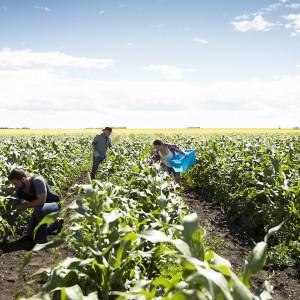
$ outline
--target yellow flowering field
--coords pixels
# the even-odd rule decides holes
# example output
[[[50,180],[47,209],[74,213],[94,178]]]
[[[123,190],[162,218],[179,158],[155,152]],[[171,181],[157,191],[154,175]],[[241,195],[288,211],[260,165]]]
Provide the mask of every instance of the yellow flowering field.
[[[153,134],[157,133],[170,134],[215,134],[254,133],[300,133],[299,129],[284,129],[256,128],[191,128],[149,129],[119,129],[117,128],[112,130],[114,134]],[[101,132],[101,128],[97,129],[0,129],[0,135],[53,135],[70,134],[95,134]]]

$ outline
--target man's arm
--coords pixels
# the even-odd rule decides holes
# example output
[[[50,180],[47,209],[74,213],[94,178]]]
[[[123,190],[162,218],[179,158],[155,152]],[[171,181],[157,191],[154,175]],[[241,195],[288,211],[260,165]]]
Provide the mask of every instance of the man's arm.
[[[17,210],[23,210],[28,208],[32,208],[43,205],[46,202],[47,194],[46,182],[45,181],[42,177],[37,177],[33,180],[32,184],[34,185],[35,192],[37,196],[37,198],[29,202],[19,204],[16,207]]]
[[[37,199],[33,200],[34,201],[18,204],[16,207],[17,210],[20,211],[24,210],[28,208],[32,208],[43,205],[46,201],[47,193],[45,192],[46,193],[41,193],[37,195]]]
[[[97,158],[99,155],[98,151],[96,150],[96,146],[99,142],[100,136],[98,135],[96,135],[91,145],[92,145],[93,152],[93,156]]]

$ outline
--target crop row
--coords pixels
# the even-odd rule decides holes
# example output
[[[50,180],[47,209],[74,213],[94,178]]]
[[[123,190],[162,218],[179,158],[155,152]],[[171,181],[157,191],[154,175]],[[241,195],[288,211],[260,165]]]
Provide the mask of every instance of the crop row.
[[[203,239],[203,232],[199,225],[197,216],[189,213],[185,204],[178,193],[178,189],[168,175],[162,173],[157,165],[149,166],[150,140],[145,136],[142,142],[140,137],[123,137],[114,139],[114,148],[96,176],[97,180],[88,185],[78,186],[76,190],[81,197],[64,209],[63,214],[70,222],[53,242],[37,246],[25,257],[24,267],[35,251],[55,248],[62,244],[67,244],[70,249],[69,256],[48,268],[39,270],[34,276],[35,280],[45,282],[43,290],[31,299],[75,299],[88,299],[184,299],[258,299],[260,294],[269,295],[270,290],[267,281],[257,297],[249,291],[251,277],[262,268],[266,260],[267,241],[271,232],[266,236],[264,241],[257,244],[253,251],[248,257],[243,276],[239,278],[232,270],[230,262],[206,248]],[[48,216],[46,221],[50,221],[52,216]]]
[[[246,135],[216,135],[185,138],[186,147],[196,149],[197,157],[197,164],[188,172],[184,176],[187,185],[197,189],[202,192],[207,200],[220,204],[232,219],[240,219],[247,232],[257,235],[266,233],[269,229],[284,221],[284,225],[277,237],[274,248],[274,254],[278,253],[282,260],[275,259],[273,263],[290,265],[300,263],[300,150],[300,135],[250,134]]]
[[[35,276],[46,281],[41,297],[52,294],[59,295],[73,293],[104,299],[113,294],[123,299],[137,295],[143,295],[144,299],[152,299],[164,295],[172,299],[180,296],[186,300],[192,295],[206,299],[213,297],[255,299],[249,291],[250,279],[266,262],[266,243],[269,236],[268,229],[284,221],[283,234],[277,234],[284,244],[284,234],[289,234],[288,247],[291,254],[297,257],[297,230],[299,230],[299,195],[295,187],[299,180],[299,144],[297,136],[280,136],[276,138],[262,135],[222,136],[160,135],[164,140],[177,143],[188,149],[196,149],[197,161],[196,165],[183,175],[187,185],[201,189],[211,201],[216,201],[245,219],[245,223],[254,227],[257,219],[262,224],[266,234],[264,242],[259,242],[248,258],[243,277],[239,279],[230,268],[230,263],[204,247],[202,231],[194,215],[190,216],[170,177],[161,173],[157,166],[148,167],[153,135],[114,136],[113,145],[109,157],[101,167],[92,186],[79,187],[79,191],[84,191],[82,200],[78,201],[66,209],[65,214],[71,215],[71,223],[56,240],[45,245],[36,247],[35,250],[56,247],[62,243],[68,243],[75,256],[59,262],[56,267],[38,272]],[[10,169],[16,165],[22,166],[29,172],[43,175],[56,190],[62,190],[82,172],[88,168],[90,163],[90,146],[91,136],[19,137],[3,140],[1,161],[1,203],[7,203],[11,198],[11,189],[6,181],[6,177]],[[248,217],[262,204],[267,206],[270,196],[264,197],[262,202],[255,203],[266,190],[256,193],[257,185],[250,184],[249,177],[257,184],[257,178],[269,188],[275,188],[270,203],[275,203],[280,195],[284,195],[283,205],[285,213],[279,217],[259,215],[261,218]],[[284,176],[290,180],[278,185],[278,176]],[[265,215],[273,210],[264,209]],[[248,198],[251,193],[258,197]],[[242,191],[244,196],[238,197]]]

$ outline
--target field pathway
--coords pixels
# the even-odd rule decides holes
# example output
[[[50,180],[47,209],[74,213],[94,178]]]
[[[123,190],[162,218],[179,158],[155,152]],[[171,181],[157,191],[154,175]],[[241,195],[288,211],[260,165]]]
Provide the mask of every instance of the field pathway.
[[[241,231],[239,226],[230,224],[226,216],[219,207],[206,202],[197,192],[185,189],[182,194],[182,196],[191,212],[197,213],[201,225],[207,233],[208,238],[207,243],[217,253],[230,261],[236,274],[242,273],[245,259],[254,246],[255,241],[244,232]],[[27,297],[27,292],[25,288],[25,283],[35,271],[41,268],[55,265],[56,260],[64,258],[68,256],[69,250],[66,245],[61,245],[55,253],[50,250],[38,252],[34,253],[30,262],[25,268],[23,273],[19,275],[19,269],[23,261],[24,254],[32,248],[22,236],[15,236],[6,243],[0,244],[0,300],[14,300],[18,290],[21,296]],[[292,268],[290,267],[279,270],[271,270],[274,274],[273,282],[274,288],[274,294],[273,296],[275,300],[293,300],[300,299],[300,269],[296,267]],[[263,270],[253,279],[253,286],[255,290],[265,279],[268,275],[268,270]],[[31,295],[38,293],[41,289],[43,282],[30,285]],[[79,181],[79,185],[87,182],[85,177]],[[70,197],[64,205],[72,202],[75,198]]]

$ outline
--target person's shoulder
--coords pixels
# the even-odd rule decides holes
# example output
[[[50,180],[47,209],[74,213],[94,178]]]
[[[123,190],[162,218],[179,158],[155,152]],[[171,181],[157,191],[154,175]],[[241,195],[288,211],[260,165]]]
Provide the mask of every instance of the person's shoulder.
[[[172,143],[168,144],[168,147],[169,149],[177,151],[181,149],[181,147],[180,146],[176,144],[170,144]]]
[[[41,176],[40,175],[38,176],[33,176],[31,177],[33,182],[36,183],[45,183],[45,179]]]
[[[101,134],[96,134],[94,137],[94,141],[97,140],[99,140],[101,138]]]

